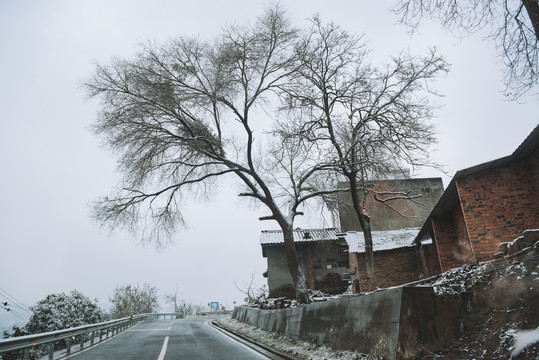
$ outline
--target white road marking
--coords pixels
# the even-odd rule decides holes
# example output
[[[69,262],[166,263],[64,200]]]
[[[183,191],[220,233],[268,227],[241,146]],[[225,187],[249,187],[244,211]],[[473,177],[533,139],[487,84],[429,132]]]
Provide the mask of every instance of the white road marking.
[[[164,341],[163,346],[159,355],[158,360],[164,360],[164,359],[166,352],[168,344],[169,336],[166,336]]]

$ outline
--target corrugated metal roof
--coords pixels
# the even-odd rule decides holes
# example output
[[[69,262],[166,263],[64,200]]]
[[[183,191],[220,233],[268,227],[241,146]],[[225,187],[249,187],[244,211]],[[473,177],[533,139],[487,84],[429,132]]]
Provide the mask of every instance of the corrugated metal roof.
[[[300,243],[304,242],[308,242],[327,241],[337,240],[337,231],[335,228],[317,229],[300,229],[298,228],[293,230],[294,238],[294,242]],[[273,244],[277,244],[284,243],[283,235],[281,230],[265,230],[261,232],[260,239],[261,245]]]
[[[379,231],[371,231],[373,246],[373,251],[379,251],[388,250],[411,246],[413,240],[419,232],[419,228],[404,228],[406,229]],[[349,246],[349,251],[359,253],[365,252],[365,245],[364,236],[362,231],[350,231],[343,234],[339,234],[339,236],[345,238],[345,239]]]

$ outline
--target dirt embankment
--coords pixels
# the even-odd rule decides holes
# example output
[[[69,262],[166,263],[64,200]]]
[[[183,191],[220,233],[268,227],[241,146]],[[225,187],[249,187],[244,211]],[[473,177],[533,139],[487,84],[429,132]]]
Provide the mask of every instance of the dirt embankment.
[[[478,359],[510,359],[527,360],[539,360],[539,343],[528,346],[517,356],[513,353],[515,339],[521,337],[522,331],[531,330],[539,331],[539,271],[539,252],[535,250],[526,253],[518,259],[517,258],[454,269],[446,273],[433,284],[439,294],[453,294],[459,296],[462,302],[462,308],[458,316],[454,342],[442,351],[427,356],[426,359]]]

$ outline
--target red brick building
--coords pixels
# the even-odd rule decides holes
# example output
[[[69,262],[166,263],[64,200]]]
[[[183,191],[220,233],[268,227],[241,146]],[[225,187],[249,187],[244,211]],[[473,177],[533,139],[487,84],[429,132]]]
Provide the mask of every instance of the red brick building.
[[[379,231],[372,231],[374,255],[375,282],[378,287],[388,287],[400,285],[418,280],[422,277],[429,276],[440,272],[438,261],[430,263],[425,262],[425,266],[421,267],[417,249],[412,243],[420,228],[408,228],[404,229]],[[358,293],[367,288],[367,276],[363,232],[352,231],[337,235],[347,240],[350,250],[349,261],[352,285],[354,293]],[[423,254],[426,254],[425,261],[436,258],[434,245],[424,243],[422,247]],[[429,273],[422,273],[423,269],[428,269]]]
[[[419,246],[421,273],[429,273],[428,267],[437,261],[431,257],[436,256],[442,272],[465,264],[475,263],[493,259],[500,243],[513,239],[522,234],[524,230],[539,228],[539,126],[537,126],[518,148],[509,156],[458,171],[431,212],[414,241]],[[432,239],[436,249],[428,255],[422,249],[422,243],[429,238]]]

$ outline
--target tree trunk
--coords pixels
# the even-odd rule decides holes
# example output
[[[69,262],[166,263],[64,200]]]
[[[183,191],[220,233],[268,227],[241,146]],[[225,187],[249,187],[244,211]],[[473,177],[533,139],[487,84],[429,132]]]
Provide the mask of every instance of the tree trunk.
[[[351,174],[349,177],[350,188],[353,207],[355,211],[363,232],[365,241],[365,258],[367,274],[367,284],[366,291],[372,291],[376,289],[376,284],[374,262],[374,257],[370,219],[368,215],[365,212],[359,197],[357,187],[357,181],[355,175]]]
[[[537,0],[522,0],[522,2],[527,12],[530,19],[535,32],[536,38],[539,42],[539,1]]]
[[[286,257],[287,259],[288,267],[294,283],[296,294],[297,303],[306,304],[310,303],[307,287],[305,275],[298,261],[295,245],[293,238],[293,230],[292,225],[286,224],[282,224],[281,227],[283,233]]]

